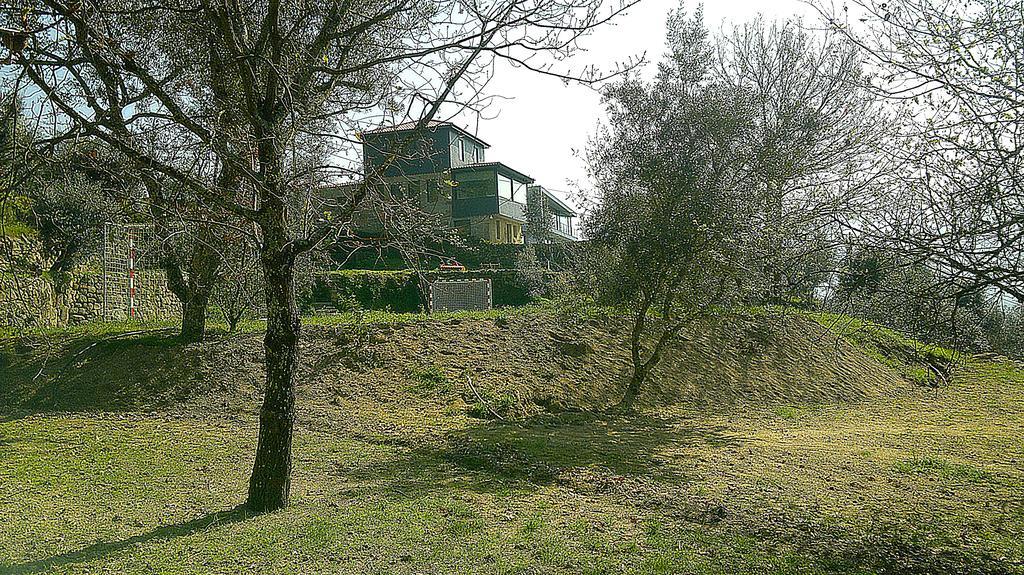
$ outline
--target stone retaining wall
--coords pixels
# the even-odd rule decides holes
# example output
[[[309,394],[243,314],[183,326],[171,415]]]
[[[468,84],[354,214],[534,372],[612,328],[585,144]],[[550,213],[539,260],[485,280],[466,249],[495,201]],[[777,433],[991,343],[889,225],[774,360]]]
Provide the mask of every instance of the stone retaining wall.
[[[128,309],[127,280],[123,278],[117,287],[108,288],[105,302],[103,273],[97,271],[75,272],[67,280],[68,284],[59,290],[55,282],[40,271],[44,265],[32,238],[5,238],[0,263],[0,327],[60,327],[96,320],[126,321],[130,319]],[[171,319],[179,317],[181,309],[177,299],[168,289],[165,275],[162,270],[147,269],[136,272],[136,320]]]

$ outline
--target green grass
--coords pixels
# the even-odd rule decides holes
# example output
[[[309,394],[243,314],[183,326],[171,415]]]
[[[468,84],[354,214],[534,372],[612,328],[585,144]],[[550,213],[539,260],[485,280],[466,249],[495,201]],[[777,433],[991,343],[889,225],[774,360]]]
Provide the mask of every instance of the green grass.
[[[453,383],[443,369],[437,365],[433,364],[414,366],[409,369],[409,378],[413,383],[408,389],[414,393],[429,394],[435,394],[448,392],[453,389]]]
[[[933,474],[945,479],[954,480],[979,481],[992,478],[991,474],[970,464],[954,463],[938,457],[925,456],[923,457],[915,457],[898,461],[893,465],[897,472],[908,474]]]
[[[789,419],[795,419],[801,416],[805,411],[805,409],[799,406],[787,405],[776,407],[775,412],[779,417]]]
[[[39,233],[34,228],[22,219],[28,214],[30,214],[31,206],[31,201],[27,198],[23,196],[15,196],[4,198],[0,203],[0,236],[12,238],[18,238],[24,236],[31,236]]]
[[[550,303],[543,302],[527,306],[500,308],[483,311],[466,311],[433,313],[400,313],[376,310],[303,316],[302,325],[310,327],[333,327],[359,325],[396,325],[427,322],[440,322],[486,320],[497,320],[526,316],[538,313],[553,313],[553,307]],[[38,327],[22,328],[0,327],[0,338],[47,337],[66,337],[70,339],[97,337],[119,336],[128,332],[177,330],[178,319],[138,321],[90,321],[68,327]],[[240,321],[235,331],[240,334],[262,333],[266,328],[266,321],[248,319]],[[207,321],[207,333],[215,338],[229,335],[228,324],[215,315]]]
[[[843,337],[858,347],[862,351],[898,372],[911,382],[923,385],[936,385],[944,382],[951,367],[964,364],[970,357],[940,345],[923,343],[883,326],[845,315],[822,312],[802,312],[826,328]]]
[[[0,229],[3,236],[13,238],[19,238],[24,236],[33,235],[37,233],[35,229],[28,225],[20,222],[13,222],[9,221],[4,223]]]
[[[783,563],[789,555],[737,546],[737,535],[685,525],[668,525],[652,534],[644,511],[612,502],[565,501],[560,491],[524,482],[495,481],[488,475],[448,468],[441,456],[410,458],[399,448],[305,432],[298,440],[295,504],[286,511],[252,518],[234,508],[243,493],[254,431],[251,427],[233,430],[203,422],[133,418],[112,420],[62,417],[35,417],[1,424],[4,457],[0,466],[4,499],[22,493],[16,506],[0,506],[0,516],[8,527],[0,540],[0,571],[14,573],[92,573],[106,569],[132,573],[298,573],[319,572],[414,573],[429,570],[448,573],[564,572],[569,573],[666,573],[688,564],[705,573],[725,573],[754,565]]]
[[[459,371],[451,371],[427,356],[389,373],[390,395],[350,381],[300,380],[291,507],[255,517],[241,511],[256,440],[257,413],[211,402],[174,410],[160,402],[133,401],[118,387],[62,404],[75,411],[0,414],[0,573],[388,573],[710,574],[715,573],[1024,573],[1024,374],[1013,363],[968,362],[952,373],[949,384],[938,388],[906,387],[901,393],[836,404],[773,400],[716,410],[674,404],[629,416],[579,412],[522,416],[513,409],[523,400],[480,386],[486,405],[476,403]],[[41,330],[19,340],[72,339],[71,352],[97,340],[114,338],[103,352],[129,361],[173,341],[173,325],[147,324],[148,333],[120,337],[137,325],[93,324],[60,331]],[[390,322],[498,321],[517,313],[550,313],[550,308],[409,318],[409,314],[336,318],[319,326],[362,325],[372,317]],[[191,348],[183,346],[170,370],[181,375],[183,389],[137,389],[142,396],[175,398],[189,385]],[[73,378],[53,393],[85,395],[92,392]],[[488,406],[509,416],[504,422],[488,418]],[[878,353],[894,349],[882,337]]]
[[[256,433],[256,418],[147,414],[34,414],[0,421],[0,573],[308,573],[313,572],[404,573],[731,573],[1022,572],[1024,516],[1018,495],[1024,491],[1024,443],[1019,423],[1024,415],[1024,376],[1010,366],[993,364],[969,372],[945,389],[828,408],[778,407],[714,415],[680,406],[628,417],[573,413],[508,422],[480,421],[442,410],[382,411],[382,427],[343,426],[345,410],[372,403],[367,397],[323,414],[336,428],[303,425],[314,405],[302,404],[296,443],[292,507],[253,518],[235,508],[244,498]],[[448,380],[441,370],[426,364],[409,375],[430,389]]]

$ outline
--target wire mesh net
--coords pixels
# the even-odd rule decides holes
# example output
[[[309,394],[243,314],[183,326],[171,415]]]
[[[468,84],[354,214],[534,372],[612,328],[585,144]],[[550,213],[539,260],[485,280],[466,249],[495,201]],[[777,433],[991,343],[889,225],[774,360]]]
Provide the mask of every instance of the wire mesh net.
[[[155,298],[158,290],[164,289],[163,274],[158,271],[160,266],[159,243],[153,226],[144,224],[123,224],[107,223],[104,227],[103,258],[103,316],[105,320],[146,320],[147,301]]]
[[[467,279],[465,280],[440,280],[430,283],[430,312],[436,312],[470,310],[486,310],[492,307],[491,279]]]

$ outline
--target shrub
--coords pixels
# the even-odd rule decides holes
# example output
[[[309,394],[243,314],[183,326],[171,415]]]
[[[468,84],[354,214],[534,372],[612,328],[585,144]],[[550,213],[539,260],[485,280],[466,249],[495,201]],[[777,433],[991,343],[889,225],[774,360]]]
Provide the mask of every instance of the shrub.
[[[421,298],[419,277],[415,272],[408,270],[397,271],[379,270],[342,270],[317,274],[314,279],[311,294],[304,306],[305,310],[327,308],[333,311],[375,310],[405,313],[422,311],[425,303]],[[532,274],[527,278],[517,270],[476,270],[465,272],[429,272],[423,275],[428,281],[466,279],[490,279],[492,284],[492,300],[494,307],[524,306],[541,297],[551,297],[564,282],[564,273],[545,271]]]
[[[359,309],[399,312],[416,312],[422,309],[418,278],[415,272],[406,270],[398,271],[370,270],[341,270],[317,274],[314,280],[307,308],[330,307],[337,311],[352,311]]]

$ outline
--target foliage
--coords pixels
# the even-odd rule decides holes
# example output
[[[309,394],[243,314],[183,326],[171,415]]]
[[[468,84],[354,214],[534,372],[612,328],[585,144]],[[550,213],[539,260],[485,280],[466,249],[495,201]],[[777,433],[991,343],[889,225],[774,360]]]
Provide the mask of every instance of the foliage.
[[[379,270],[344,270],[317,274],[314,278],[310,300],[310,307],[321,308],[326,305],[338,311],[375,310],[403,313],[417,312],[422,309],[418,275],[414,271],[404,270],[389,271]]]
[[[869,81],[873,91],[906,108],[899,136],[887,149],[887,156],[898,165],[887,185],[874,188],[855,203],[858,235],[873,245],[927,262],[937,278],[959,287],[971,282],[976,290],[994,287],[1024,303],[1024,243],[1024,182],[1020,150],[1024,134],[1024,70],[1018,57],[1024,49],[1024,39],[1018,32],[1024,25],[1020,3],[995,0],[969,0],[953,3],[936,0],[854,0],[844,4],[840,13],[833,2],[814,2],[829,28],[839,32],[860,47],[870,66],[879,72]]]
[[[862,246],[849,249],[840,268],[835,289],[823,302],[824,308],[834,312],[847,314],[897,330],[921,341],[948,346],[965,351],[996,351],[1014,354],[1014,335],[1011,327],[1017,306],[1012,306],[1009,312],[1004,310],[1005,302],[988,290],[977,291],[973,283],[966,281],[953,283],[942,277],[924,262],[906,257],[897,252]]]
[[[38,154],[33,145],[39,135],[23,126],[31,118],[25,117],[16,99],[13,107],[20,124],[16,138],[10,138],[11,110],[4,106],[0,127],[3,131],[0,149],[0,166],[4,166],[5,186],[14,185],[9,189],[5,188],[0,199],[0,222],[6,235],[22,235],[32,232],[39,240],[48,275],[54,278],[64,278],[87,258],[98,253],[102,242],[104,222],[117,219],[119,205],[112,198],[112,182],[91,167],[85,156],[96,150],[87,142],[74,142],[59,146],[52,153]],[[12,181],[5,181],[8,174]]]
[[[36,230],[31,226],[32,200],[26,196],[19,195],[10,198],[0,206],[0,236],[16,237],[36,234]]]
[[[546,269],[537,258],[537,253],[532,245],[526,245],[522,250],[517,253],[515,268],[517,280],[527,288],[527,295],[531,298],[537,298],[549,295],[548,286],[546,280]]]
[[[38,186],[32,195],[32,224],[38,232],[44,254],[51,263],[49,270],[52,274],[67,274],[86,257],[97,254],[101,249],[103,238],[103,224],[114,219],[114,206],[99,183],[80,173],[71,172],[61,168]]]
[[[255,319],[262,308],[261,302],[263,290],[262,273],[258,251],[244,240],[233,243],[225,243],[222,248],[223,263],[216,284],[213,289],[211,297],[212,302],[220,312],[228,326],[230,332],[235,332],[240,322],[245,319]]]
[[[340,312],[363,310],[387,311],[398,313],[413,313],[423,309],[422,281],[457,279],[490,279],[492,283],[492,302],[495,307],[524,306],[539,299],[554,296],[565,281],[565,274],[536,269],[528,278],[518,270],[478,270],[463,272],[429,272],[420,274],[411,270],[341,270],[315,274],[310,295],[304,304],[306,309],[326,309]]]
[[[547,245],[552,238],[556,218],[554,213],[548,211],[548,202],[544,195],[543,188],[539,186],[529,186],[527,190],[527,201],[525,215],[525,221],[523,225],[523,235],[529,241]]]
[[[879,104],[879,99],[863,86],[867,78],[859,48],[838,33],[815,33],[797,20],[767,22],[762,17],[728,28],[714,39],[711,73],[718,83],[747,97],[749,162],[748,192],[753,195],[756,236],[752,248],[758,250],[762,268],[749,279],[761,282],[756,293],[762,302],[782,303],[794,298],[808,299],[824,281],[842,227],[836,226],[852,193],[870,184],[881,168],[877,156],[891,124]]]
[[[665,345],[696,317],[706,314],[710,307],[742,295],[742,276],[751,273],[752,204],[748,190],[742,184],[749,170],[750,108],[745,92],[714,81],[710,73],[710,43],[699,11],[691,20],[682,10],[669,16],[669,52],[653,84],[630,78],[607,88],[604,95],[609,120],[587,149],[589,172],[596,183],[597,205],[583,221],[590,241],[579,271],[601,304],[625,306],[631,312],[633,327],[631,337],[633,376],[622,405],[629,407],[647,373],[657,364]],[[653,344],[646,350],[644,340],[653,332]]]

